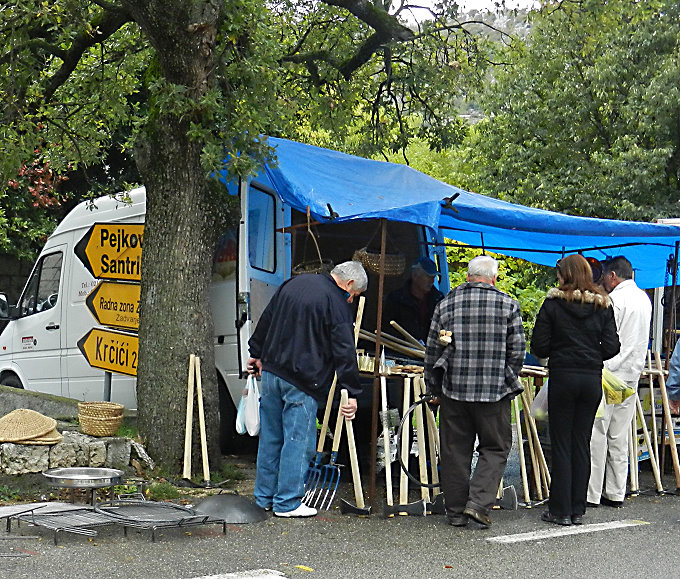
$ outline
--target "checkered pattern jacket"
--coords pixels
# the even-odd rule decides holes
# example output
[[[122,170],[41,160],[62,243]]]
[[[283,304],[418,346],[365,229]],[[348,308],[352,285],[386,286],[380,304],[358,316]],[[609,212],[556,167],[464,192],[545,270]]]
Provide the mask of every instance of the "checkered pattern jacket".
[[[479,282],[467,282],[453,289],[436,307],[428,336],[425,361],[425,377],[430,391],[459,401],[476,402],[495,402],[509,395],[515,395],[523,390],[517,377],[523,365],[526,345],[519,303],[490,284]],[[440,330],[452,331],[452,343],[445,346],[439,342]]]

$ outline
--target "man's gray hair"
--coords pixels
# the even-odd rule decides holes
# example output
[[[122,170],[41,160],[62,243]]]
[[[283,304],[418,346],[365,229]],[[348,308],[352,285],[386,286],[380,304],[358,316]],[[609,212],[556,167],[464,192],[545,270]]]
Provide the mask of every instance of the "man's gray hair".
[[[482,255],[472,259],[468,265],[468,275],[471,277],[477,277],[489,279],[493,279],[497,274],[499,265],[497,260],[489,256]]]
[[[344,281],[354,280],[354,287],[355,291],[362,292],[366,290],[368,285],[368,277],[362,264],[357,261],[347,261],[335,266],[331,273]]]

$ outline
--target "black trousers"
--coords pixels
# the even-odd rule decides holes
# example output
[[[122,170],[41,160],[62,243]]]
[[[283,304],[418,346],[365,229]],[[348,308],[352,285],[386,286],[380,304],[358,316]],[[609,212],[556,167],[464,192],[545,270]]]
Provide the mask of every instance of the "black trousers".
[[[461,402],[442,396],[440,409],[441,467],[441,487],[445,497],[447,515],[460,514],[467,507],[472,507],[486,514],[495,503],[500,481],[503,474],[512,442],[510,410],[510,398],[493,403],[475,402]],[[471,479],[471,465],[476,437],[478,441],[478,460],[474,473]]]
[[[548,389],[548,406],[552,462],[549,507],[551,513],[556,516],[584,515],[586,507],[586,496],[590,473],[590,439],[595,416],[602,394],[601,375],[565,371],[551,370]]]

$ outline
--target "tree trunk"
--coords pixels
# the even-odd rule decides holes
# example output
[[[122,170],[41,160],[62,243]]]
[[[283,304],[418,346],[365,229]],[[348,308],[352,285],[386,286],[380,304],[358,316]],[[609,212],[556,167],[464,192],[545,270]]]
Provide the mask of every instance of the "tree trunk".
[[[191,125],[209,122],[200,118],[199,108],[179,116],[154,109],[154,102],[144,136],[139,139],[135,159],[147,191],[147,206],[143,256],[144,264],[141,283],[140,352],[137,387],[139,431],[151,456],[163,467],[171,472],[181,472],[183,452],[189,355],[193,353],[201,357],[202,381],[209,450],[212,465],[219,456],[217,413],[218,399],[214,359],[213,328],[209,298],[212,258],[217,236],[220,197],[225,197],[209,178],[201,164],[201,154],[203,143],[188,136]],[[156,48],[161,75],[167,82],[186,88],[186,96],[196,103],[210,87],[214,61],[214,42],[219,14],[217,5],[207,2],[129,0],[126,5]],[[199,465],[198,420],[194,420],[194,464]]]
[[[217,432],[217,389],[214,360],[213,330],[209,297],[212,257],[216,239],[215,202],[211,198],[198,158],[200,150],[169,123],[159,133],[164,139],[152,144],[151,166],[143,171],[147,192],[147,209],[142,280],[140,331],[140,359],[137,388],[139,429],[151,454],[157,461],[173,471],[181,467],[179,461],[183,448],[189,354],[194,353],[201,358],[202,381],[207,430],[213,459],[218,449]]]

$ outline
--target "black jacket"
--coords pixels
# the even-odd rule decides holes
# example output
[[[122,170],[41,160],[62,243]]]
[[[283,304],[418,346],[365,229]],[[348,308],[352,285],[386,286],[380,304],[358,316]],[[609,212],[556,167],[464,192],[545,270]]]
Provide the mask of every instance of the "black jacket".
[[[621,350],[613,311],[608,297],[586,291],[583,304],[580,300],[581,294],[577,290],[574,301],[567,301],[565,293],[553,287],[548,293],[536,319],[531,342],[531,352],[541,358],[549,357],[548,367],[552,370],[564,370],[572,372],[601,373],[604,361],[613,357]]]
[[[394,334],[389,321],[393,320],[417,339],[425,343],[427,339],[435,307],[445,296],[434,286],[425,297],[425,304],[424,311],[420,311],[419,302],[411,292],[411,279],[405,285],[389,293],[384,302],[382,320],[382,330]]]
[[[361,392],[354,341],[353,322],[350,306],[346,303],[346,294],[335,282],[331,276],[326,274],[305,274],[288,279],[277,291],[263,313],[249,342],[250,356],[260,359],[264,370],[279,376],[319,401],[324,401],[335,372],[337,372],[339,387],[347,389],[352,397]]]

